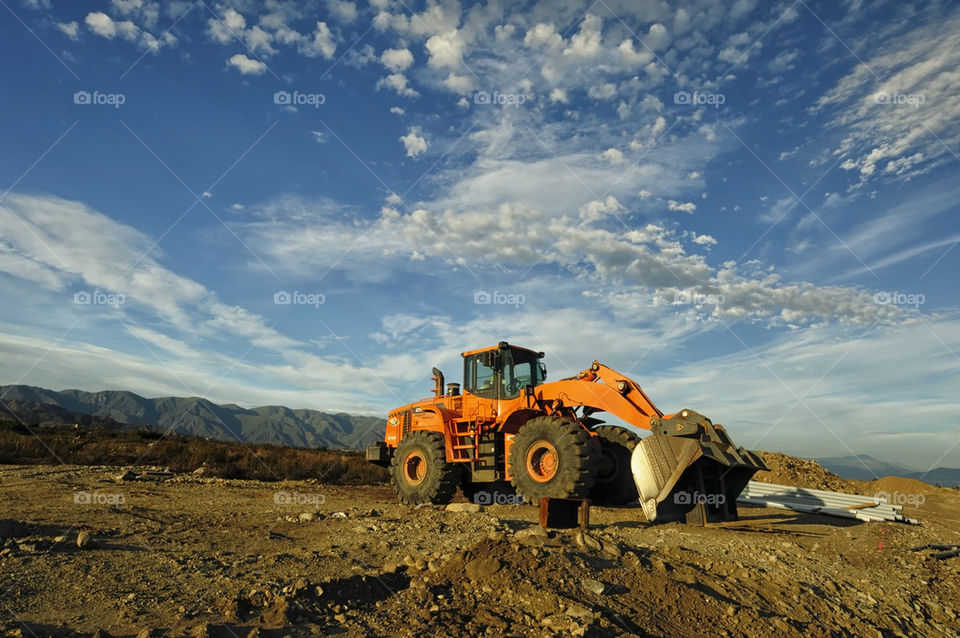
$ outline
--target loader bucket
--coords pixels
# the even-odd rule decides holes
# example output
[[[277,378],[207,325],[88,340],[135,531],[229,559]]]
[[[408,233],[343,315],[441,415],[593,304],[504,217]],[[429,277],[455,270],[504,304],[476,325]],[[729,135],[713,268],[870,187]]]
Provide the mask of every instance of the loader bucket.
[[[761,457],[752,451],[736,448],[722,426],[716,425],[699,413],[686,409],[668,418],[664,417],[651,422],[653,434],[641,440],[633,451],[631,465],[645,516],[649,522],[685,521],[692,524],[737,520],[737,499],[755,472],[768,469]]]

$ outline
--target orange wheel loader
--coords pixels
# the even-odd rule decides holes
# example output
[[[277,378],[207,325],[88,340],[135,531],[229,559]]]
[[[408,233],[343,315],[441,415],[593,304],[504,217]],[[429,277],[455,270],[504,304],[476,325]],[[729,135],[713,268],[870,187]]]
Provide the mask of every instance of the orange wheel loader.
[[[367,461],[389,468],[392,484],[402,503],[448,503],[460,487],[468,498],[492,502],[491,494],[515,494],[536,504],[543,497],[587,499],[602,505],[641,504],[648,522],[679,520],[694,523],[737,519],[736,499],[756,471],[768,469],[757,453],[735,447],[723,428],[691,409],[665,415],[653,404],[636,381],[598,362],[572,377],[547,383],[544,353],[501,342],[496,346],[462,353],[464,365],[463,384],[445,384],[443,373],[433,367],[434,396],[393,410],[388,416],[384,440],[366,449]],[[598,415],[610,414],[631,427],[604,425]],[[634,429],[651,431],[641,439]]]

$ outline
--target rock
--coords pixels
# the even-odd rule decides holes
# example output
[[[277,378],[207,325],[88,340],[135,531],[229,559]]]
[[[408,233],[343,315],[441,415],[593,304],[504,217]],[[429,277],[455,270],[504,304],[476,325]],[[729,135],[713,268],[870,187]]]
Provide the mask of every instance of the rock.
[[[18,550],[25,553],[32,553],[36,552],[36,545],[33,543],[23,543],[18,545]]]
[[[137,475],[134,471],[130,469],[126,469],[120,474],[115,477],[115,480],[118,482],[131,481],[136,479]]]
[[[439,561],[434,559],[427,562],[427,567],[430,572],[435,572],[439,571],[440,567]]]
[[[54,538],[54,542],[59,543],[67,542],[69,540],[67,535],[59,535]]]
[[[347,618],[344,614],[340,613],[334,616],[334,619],[337,623],[344,624],[347,622]]]
[[[731,617],[735,615],[736,613],[736,608],[732,605],[728,605],[727,609],[726,610],[726,615]]]
[[[483,557],[476,558],[468,562],[465,567],[465,571],[468,577],[472,580],[480,580],[491,576],[501,569],[502,564],[498,558],[494,557]]]
[[[564,613],[568,616],[584,620],[593,620],[593,613],[584,606],[578,603],[574,603],[568,607]]]
[[[246,638],[261,638],[261,633],[259,627],[255,627],[247,634]]]
[[[415,560],[411,555],[408,554],[403,557],[403,561],[405,565],[409,567],[413,567],[414,566],[416,561]]]
[[[80,548],[84,548],[91,547],[95,544],[95,540],[93,534],[88,531],[84,530],[79,532],[77,538],[77,546]]]
[[[614,558],[621,558],[622,553],[617,542],[610,540],[612,541],[604,541],[602,544],[602,551],[606,554],[610,555]]]
[[[200,476],[204,475],[206,472],[206,467],[202,466],[197,468],[192,472],[195,475]]]
[[[517,539],[536,537],[546,537],[547,535],[546,531],[541,526],[532,526],[518,531],[513,535]]]
[[[413,566],[417,571],[421,571],[425,569],[427,565],[426,561],[421,558],[416,560]]]
[[[593,593],[597,595],[602,595],[606,589],[606,585],[599,581],[592,579],[584,579],[582,583],[585,588]]]
[[[333,518],[347,518],[347,514],[345,512],[339,511],[331,514],[332,519]]]
[[[455,512],[476,513],[482,511],[482,506],[475,503],[451,503],[445,506],[445,511]]]
[[[391,562],[384,564],[382,569],[383,573],[388,574],[394,574],[399,570],[399,565],[395,563]]]
[[[310,512],[301,512],[298,518],[300,522],[307,522],[315,520],[315,514]]]
[[[600,541],[587,532],[580,530],[576,534],[575,540],[578,546],[588,549],[599,551],[602,549],[602,545]]]

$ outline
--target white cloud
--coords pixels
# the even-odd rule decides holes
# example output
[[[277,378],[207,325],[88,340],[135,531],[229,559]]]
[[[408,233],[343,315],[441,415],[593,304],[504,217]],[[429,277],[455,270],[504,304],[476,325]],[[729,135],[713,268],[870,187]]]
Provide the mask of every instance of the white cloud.
[[[235,54],[228,60],[228,64],[239,70],[241,74],[246,75],[250,74],[255,75],[259,75],[263,73],[267,70],[267,65],[258,60],[249,58],[244,54]]]
[[[336,50],[336,43],[333,35],[326,22],[318,21],[316,27],[312,40],[301,48],[302,52],[309,57],[321,56],[326,59],[332,59]]]
[[[618,149],[614,148],[610,148],[605,150],[602,154],[603,158],[610,162],[612,164],[620,164],[624,162],[624,154]]]
[[[66,35],[72,40],[78,40],[79,26],[76,21],[72,21],[67,23],[57,23],[57,27],[60,31]]]
[[[589,202],[579,209],[579,216],[582,221],[586,223],[592,223],[604,219],[608,214],[621,212],[626,210],[614,196],[609,196],[602,200],[596,200]]]
[[[153,52],[158,51],[164,44],[173,45],[177,39],[170,34],[161,41],[148,32],[143,30],[130,20],[116,21],[104,12],[90,12],[85,19],[85,23],[88,29],[94,33],[107,39],[118,37],[123,40],[135,43],[147,50]]]
[[[399,95],[405,97],[416,97],[420,94],[408,85],[408,81],[405,75],[401,73],[393,73],[378,81],[377,88],[386,87],[392,89]]]
[[[555,48],[559,47],[564,43],[563,39],[557,31],[555,25],[551,23],[538,23],[526,32],[523,42],[527,47],[534,48]]]
[[[554,103],[561,103],[565,104],[568,103],[568,99],[567,92],[563,89],[559,88],[555,88],[551,90],[549,97],[550,101]]]
[[[311,132],[316,142],[322,144],[328,142],[328,137],[327,133],[323,131],[316,130]]]
[[[395,106],[389,109],[390,113],[400,116],[402,116],[406,114],[406,112],[403,108]]]
[[[431,68],[458,68],[461,64],[466,44],[461,34],[456,28],[446,33],[435,35],[429,38],[425,45],[429,55],[428,63]]]
[[[380,59],[381,63],[390,70],[395,73],[401,73],[411,66],[414,61],[413,55],[407,48],[401,48],[397,49],[387,49],[381,54]]]
[[[687,213],[692,214],[697,208],[695,204],[691,202],[683,203],[670,199],[668,202],[668,210],[673,211],[678,211]]]
[[[358,13],[356,4],[352,2],[344,0],[328,0],[328,7],[332,15],[342,22],[351,23],[356,20]]]
[[[588,60],[598,57],[602,51],[602,18],[596,15],[588,13],[581,23],[579,31],[572,36],[568,47],[563,50],[563,55],[582,60]]]
[[[616,84],[607,82],[601,82],[590,87],[588,91],[588,96],[594,99],[601,100],[609,100],[616,96],[617,92]]]
[[[405,149],[407,157],[415,158],[421,155],[427,151],[429,145],[426,139],[421,135],[419,127],[411,127],[406,135],[399,138]]]

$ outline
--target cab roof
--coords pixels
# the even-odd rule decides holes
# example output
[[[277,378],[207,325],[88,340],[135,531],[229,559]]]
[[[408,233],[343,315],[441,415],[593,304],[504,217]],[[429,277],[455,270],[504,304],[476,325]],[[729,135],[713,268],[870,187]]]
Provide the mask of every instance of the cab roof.
[[[479,349],[463,352],[462,355],[464,357],[488,351],[509,348],[524,351],[532,354],[539,358],[543,357],[544,353],[519,346],[510,344],[504,341],[497,343],[497,345]]]

